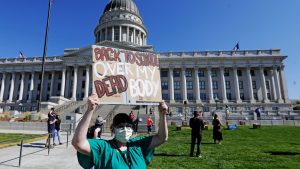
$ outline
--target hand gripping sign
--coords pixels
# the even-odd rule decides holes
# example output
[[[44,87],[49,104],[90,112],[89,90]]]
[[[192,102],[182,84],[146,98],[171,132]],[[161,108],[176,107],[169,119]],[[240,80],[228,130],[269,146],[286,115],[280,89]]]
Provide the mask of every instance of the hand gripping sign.
[[[123,50],[115,48],[111,48],[102,46],[93,45],[93,89],[96,93],[101,103],[112,104],[131,104],[153,102],[159,102],[162,100],[161,96],[161,85],[158,59],[157,54],[151,53]]]

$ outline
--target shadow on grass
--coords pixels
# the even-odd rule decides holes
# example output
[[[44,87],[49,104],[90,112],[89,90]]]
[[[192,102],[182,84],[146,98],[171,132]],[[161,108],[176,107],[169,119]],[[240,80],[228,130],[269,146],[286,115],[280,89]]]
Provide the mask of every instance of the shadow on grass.
[[[264,153],[269,153],[271,155],[300,155],[300,153],[294,152],[290,152],[276,151],[268,151]]]
[[[207,145],[214,144],[216,143],[210,142],[202,142],[201,145],[204,145],[202,144]],[[192,143],[190,142],[186,142],[183,144],[187,144],[190,145]],[[196,146],[196,143],[195,144]]]
[[[181,157],[187,156],[189,155],[184,155],[172,154],[162,153],[158,153],[156,154],[155,152],[154,156],[158,156],[167,157],[179,157],[183,156]]]

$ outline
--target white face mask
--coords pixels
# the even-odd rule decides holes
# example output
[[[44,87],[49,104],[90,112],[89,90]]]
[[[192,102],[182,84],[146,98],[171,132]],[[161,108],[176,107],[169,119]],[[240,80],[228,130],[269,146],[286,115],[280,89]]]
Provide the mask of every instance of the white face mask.
[[[131,136],[132,136],[133,130],[131,127],[122,127],[120,128],[116,128],[115,131],[115,139],[121,142],[122,143],[127,143]]]

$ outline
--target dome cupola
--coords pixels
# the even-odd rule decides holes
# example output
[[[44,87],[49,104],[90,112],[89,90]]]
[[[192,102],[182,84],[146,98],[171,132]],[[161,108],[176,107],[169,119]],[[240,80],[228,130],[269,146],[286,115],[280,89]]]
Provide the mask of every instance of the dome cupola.
[[[133,0],[111,0],[106,6],[104,10],[102,15],[99,20],[99,23],[95,29],[94,33],[96,41],[96,43],[103,41],[107,41],[120,42],[125,43],[132,46],[147,46],[147,30],[144,25],[138,9],[136,5]]]

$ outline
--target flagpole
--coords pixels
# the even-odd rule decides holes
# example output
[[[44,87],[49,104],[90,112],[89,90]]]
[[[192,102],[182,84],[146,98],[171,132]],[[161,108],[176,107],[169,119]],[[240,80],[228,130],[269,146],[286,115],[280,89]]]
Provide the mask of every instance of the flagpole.
[[[45,68],[46,55],[47,49],[48,35],[48,31],[50,19],[51,9],[52,3],[51,1],[53,0],[49,0],[48,7],[48,11],[46,27],[44,43],[43,53],[42,68],[42,74],[40,86],[39,100],[38,103],[37,112],[40,112],[41,108],[41,105],[43,93],[44,74]]]

